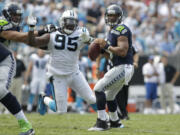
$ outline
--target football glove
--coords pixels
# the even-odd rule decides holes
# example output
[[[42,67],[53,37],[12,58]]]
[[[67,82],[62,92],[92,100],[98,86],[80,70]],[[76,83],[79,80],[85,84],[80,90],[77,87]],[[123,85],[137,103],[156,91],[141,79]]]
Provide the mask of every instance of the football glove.
[[[49,33],[56,31],[56,29],[55,25],[51,24],[47,24],[44,28],[44,32],[45,30],[48,34]]]
[[[78,40],[83,43],[89,43],[91,41],[91,37],[87,34],[83,32],[84,33],[80,33],[82,34],[80,35]]]
[[[35,27],[35,26],[37,22],[37,21],[36,17],[32,16],[28,16],[27,23],[29,26],[30,27]]]

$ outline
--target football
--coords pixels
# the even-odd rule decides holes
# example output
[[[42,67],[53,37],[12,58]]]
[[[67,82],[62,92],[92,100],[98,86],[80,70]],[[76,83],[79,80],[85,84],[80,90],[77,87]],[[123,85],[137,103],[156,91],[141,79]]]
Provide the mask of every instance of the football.
[[[96,59],[99,55],[101,51],[100,46],[98,43],[94,42],[92,42],[89,46],[88,50],[88,54],[89,58],[93,61],[96,60]]]

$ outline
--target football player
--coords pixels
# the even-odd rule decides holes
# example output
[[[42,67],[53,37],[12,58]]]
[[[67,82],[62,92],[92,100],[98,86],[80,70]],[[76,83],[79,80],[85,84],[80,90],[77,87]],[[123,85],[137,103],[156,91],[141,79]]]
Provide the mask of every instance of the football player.
[[[32,71],[31,85],[30,83],[30,93],[27,107],[27,111],[30,112],[32,111],[33,104],[36,94],[38,94],[38,95],[44,91],[45,91],[46,83],[46,66],[49,59],[49,55],[45,54],[45,52],[43,50],[39,49],[38,48],[37,53],[33,53],[30,57],[30,61],[28,66],[27,73],[26,71],[24,82],[25,86],[28,85],[28,79]]]
[[[18,121],[21,131],[20,135],[34,135],[35,131],[32,128],[32,126],[25,116],[15,96],[13,96],[9,90],[10,84],[15,72],[16,65],[15,60],[11,52],[7,47],[7,44],[8,46],[10,40],[17,42],[21,42],[28,43],[27,37],[28,37],[27,33],[22,33],[18,32],[20,29],[19,25],[21,21],[22,17],[22,11],[20,7],[16,4],[15,3],[11,3],[6,5],[2,11],[2,16],[0,16],[0,102],[15,116]]]
[[[116,96],[117,104],[119,109],[118,111],[118,115],[120,119],[129,120],[128,112],[126,108],[127,108],[128,103],[128,99],[129,85],[124,85],[122,89],[120,90]],[[132,48],[133,52],[133,64],[134,68],[138,68],[139,55],[138,52],[137,47],[136,49],[134,45]]]
[[[82,73],[80,72],[78,64],[78,60],[81,48],[90,43],[92,39],[89,35],[88,30],[84,27],[78,27],[78,17],[75,11],[71,10],[66,10],[62,15],[59,21],[60,27],[54,32],[42,35],[43,36],[37,37],[34,34],[34,27],[36,23],[36,19],[32,16],[28,17],[28,23],[30,27],[29,38],[30,38],[31,46],[38,47],[46,47],[50,52],[50,58],[48,71],[51,75],[50,79],[52,84],[53,90],[53,94],[54,100],[51,100],[48,96],[43,96],[43,102],[50,107],[53,111],[57,111],[59,113],[67,113],[67,88],[70,87],[75,91],[82,97],[90,104],[94,104],[96,101],[95,95],[89,86],[88,83]]]
[[[124,126],[120,121],[120,120],[117,113],[117,104],[115,98],[120,89],[121,88],[130,81],[134,71],[133,64],[132,42],[132,35],[130,30],[126,25],[122,24],[122,20],[123,14],[122,9],[117,5],[111,5],[106,9],[105,16],[105,20],[106,24],[110,26],[110,31],[108,32],[107,41],[103,39],[95,39],[95,41],[93,41],[98,43],[102,49],[102,54],[103,52],[106,57],[106,58],[110,59],[113,65],[113,66],[96,84],[94,88],[95,93],[96,97],[97,109],[98,117],[96,123],[93,127],[88,130],[91,131],[100,131],[109,129],[106,119],[107,118],[105,108],[106,102],[107,100],[107,105],[109,110],[110,126],[112,128],[123,128]]]

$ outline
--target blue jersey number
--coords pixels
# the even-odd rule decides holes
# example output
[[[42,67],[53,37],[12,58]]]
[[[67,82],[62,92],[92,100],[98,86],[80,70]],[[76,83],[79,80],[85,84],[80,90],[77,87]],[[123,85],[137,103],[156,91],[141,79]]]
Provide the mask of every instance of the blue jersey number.
[[[55,38],[56,43],[55,46],[55,47],[57,50],[61,50],[65,49],[65,43],[66,37],[63,35],[61,35],[57,34]],[[72,37],[74,38],[68,37],[67,41],[68,39],[67,49],[70,51],[76,51],[77,49],[77,45],[78,47],[77,41],[78,37]]]
[[[35,64],[38,69],[45,69],[46,65],[46,62],[45,61],[41,61],[40,63],[40,61],[36,61]]]

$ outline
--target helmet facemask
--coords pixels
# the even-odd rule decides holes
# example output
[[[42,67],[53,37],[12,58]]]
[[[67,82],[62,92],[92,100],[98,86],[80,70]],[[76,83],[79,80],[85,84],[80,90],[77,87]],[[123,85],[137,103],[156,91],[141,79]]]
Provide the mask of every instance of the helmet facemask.
[[[64,24],[62,25],[65,25],[61,27],[63,27],[63,31],[67,34],[70,34],[74,32],[77,27],[78,21],[76,19],[72,18],[64,18],[64,21],[63,19]]]
[[[11,23],[16,26],[19,26],[21,22],[22,18],[22,13],[17,13],[19,14],[12,14],[11,17]]]
[[[63,32],[69,35],[70,34],[72,34],[76,29],[78,25],[78,19],[77,15],[74,11],[70,10],[66,10],[68,11],[65,11],[60,19],[60,26]]]

